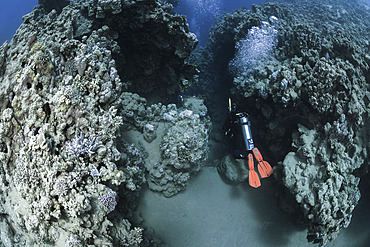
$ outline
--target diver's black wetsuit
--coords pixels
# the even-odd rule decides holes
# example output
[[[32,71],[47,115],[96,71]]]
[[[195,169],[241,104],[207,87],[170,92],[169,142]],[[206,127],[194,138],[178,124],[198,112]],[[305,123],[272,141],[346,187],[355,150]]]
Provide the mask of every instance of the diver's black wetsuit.
[[[243,140],[242,131],[239,122],[239,117],[237,111],[233,110],[228,114],[228,115],[225,121],[222,129],[226,135],[230,137],[233,143],[233,154],[234,158],[239,159],[245,159],[247,155],[245,151],[243,150],[246,150],[245,145]]]

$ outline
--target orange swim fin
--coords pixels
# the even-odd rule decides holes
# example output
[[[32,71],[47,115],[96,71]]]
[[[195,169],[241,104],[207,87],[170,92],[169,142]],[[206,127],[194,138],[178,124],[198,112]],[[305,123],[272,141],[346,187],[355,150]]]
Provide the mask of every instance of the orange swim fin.
[[[253,148],[252,151],[258,163],[258,171],[261,177],[264,178],[269,177],[273,172],[273,170],[269,163],[263,160],[262,156],[257,148]]]
[[[254,187],[255,188],[259,188],[257,187],[261,186],[260,180],[258,176],[258,175],[254,169],[254,165],[253,156],[252,154],[249,154],[248,157],[249,176],[249,182],[250,186]]]

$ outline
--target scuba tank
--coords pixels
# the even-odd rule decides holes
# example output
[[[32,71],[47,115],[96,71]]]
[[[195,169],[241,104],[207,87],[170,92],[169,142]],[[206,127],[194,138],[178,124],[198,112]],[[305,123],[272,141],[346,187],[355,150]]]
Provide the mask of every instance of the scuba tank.
[[[250,123],[246,115],[247,114],[241,113],[238,114],[239,118],[239,124],[241,127],[243,138],[245,145],[245,146],[247,149],[247,151],[251,150],[254,148],[254,144],[250,128]]]
[[[252,137],[250,126],[250,123],[247,117],[247,114],[245,113],[238,113],[234,114],[238,117],[238,119],[236,123],[241,127],[243,141],[247,150],[245,151],[249,151],[253,149],[254,147],[254,143]],[[230,97],[228,102],[229,104],[228,108],[229,112],[229,113],[236,112],[236,107],[234,106],[233,108],[232,103]],[[227,130],[226,135],[228,132]]]

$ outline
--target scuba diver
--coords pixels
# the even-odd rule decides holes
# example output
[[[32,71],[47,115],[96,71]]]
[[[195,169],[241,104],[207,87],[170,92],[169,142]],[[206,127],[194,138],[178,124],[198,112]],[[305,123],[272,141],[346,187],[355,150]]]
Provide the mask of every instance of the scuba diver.
[[[258,163],[258,171],[262,179],[270,176],[273,172],[273,170],[269,163],[263,160],[262,156],[258,149],[254,145],[251,132],[250,124],[247,113],[243,112],[238,112],[237,108],[235,104],[231,105],[231,100],[229,97],[229,111],[228,116],[224,123],[223,130],[225,131],[225,135],[230,137],[233,141],[233,154],[234,158],[239,159],[248,159],[249,175],[249,183],[251,187],[257,188],[262,185],[257,173],[254,169],[254,165],[253,154]]]

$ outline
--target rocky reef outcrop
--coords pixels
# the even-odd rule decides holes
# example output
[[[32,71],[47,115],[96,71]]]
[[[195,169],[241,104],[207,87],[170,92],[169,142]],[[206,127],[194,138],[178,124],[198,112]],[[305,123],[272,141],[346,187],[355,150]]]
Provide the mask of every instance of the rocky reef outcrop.
[[[192,174],[200,170],[208,156],[208,138],[210,130],[210,120],[205,117],[206,112],[197,112],[195,107],[190,107],[177,112],[172,111],[165,116],[164,120],[171,123],[167,130],[162,138],[160,148],[161,160],[154,163],[150,170],[150,175],[149,187],[155,191],[160,191],[166,196],[172,196],[185,188]],[[192,100],[199,104],[195,98],[186,100],[188,101]],[[201,103],[204,108],[206,107]]]
[[[210,32],[210,43],[193,58],[199,61],[200,69],[206,72],[199,77],[211,86],[212,78],[218,78],[221,85],[230,87],[233,98],[240,108],[250,113],[252,122],[258,127],[254,128],[254,138],[271,151],[270,156],[275,158],[275,178],[281,186],[280,195],[281,206],[286,210],[297,215],[308,227],[308,240],[323,245],[334,239],[340,230],[350,224],[353,210],[360,199],[359,182],[364,167],[368,166],[369,142],[370,77],[369,14],[369,7],[360,1],[330,1],[280,1],[259,6],[254,5],[251,10],[242,9],[223,16]],[[243,178],[242,170],[235,179]]]
[[[120,76],[123,81],[127,82],[129,91],[135,92],[148,98],[163,99],[170,97],[176,97],[178,93],[188,89],[197,79],[197,69],[186,61],[191,52],[195,47],[198,42],[195,35],[189,32],[185,17],[171,14],[172,5],[168,3],[160,1],[149,0],[143,1],[122,1],[118,0],[104,1],[85,1],[81,3],[82,10],[81,14],[74,17],[81,27],[90,25],[89,17],[94,17],[99,21],[91,23],[91,27],[96,29],[96,25],[106,25],[110,27],[110,31],[116,35],[116,40],[121,48],[119,53],[116,53],[117,67]],[[84,12],[88,17],[84,17]]]
[[[158,88],[164,101],[187,87],[196,80],[196,71],[194,66],[187,64],[186,59],[196,43],[196,38],[188,31],[184,17],[169,14],[169,5],[154,0],[136,1],[104,1],[83,0],[67,4],[63,1],[40,1],[40,6],[23,17],[24,22],[19,28],[10,43],[4,43],[0,48],[0,204],[1,242],[6,246],[42,246],[49,244],[56,246],[138,246],[144,238],[140,226],[131,224],[132,210],[139,191],[145,181],[146,163],[145,156],[146,152],[119,134],[136,123],[133,119],[139,116],[140,108],[136,112],[127,110],[138,100],[147,100],[128,91],[140,92],[154,100]],[[200,135],[208,131],[199,117],[184,108],[185,116],[172,126],[187,125],[203,145],[199,155],[189,161],[197,163],[206,151],[207,135]],[[147,114],[140,119],[145,128],[141,128],[139,133],[149,142],[155,139],[153,126],[149,123],[152,115]],[[181,151],[180,139],[173,139],[174,127],[167,132],[163,145],[174,146]],[[148,107],[149,112],[156,107]]]
[[[195,97],[185,98],[183,106],[178,108],[175,104],[164,105],[162,104],[154,104],[149,106],[144,98],[139,97],[137,94],[125,93],[125,97],[131,97],[130,104],[126,107],[122,109],[122,114],[126,119],[125,123],[131,123],[123,127],[121,131],[123,136],[127,139],[132,139],[145,153],[144,157],[146,168],[149,172],[148,183],[150,189],[159,192],[168,197],[172,196],[185,189],[192,175],[199,171],[206,160],[208,156],[208,142],[211,125],[210,119],[207,115],[207,109],[202,100]]]

